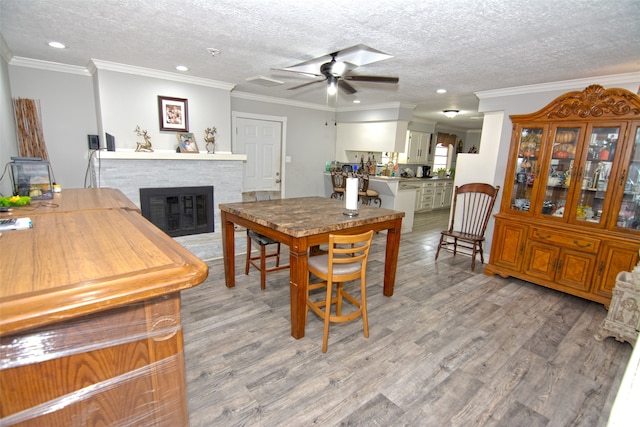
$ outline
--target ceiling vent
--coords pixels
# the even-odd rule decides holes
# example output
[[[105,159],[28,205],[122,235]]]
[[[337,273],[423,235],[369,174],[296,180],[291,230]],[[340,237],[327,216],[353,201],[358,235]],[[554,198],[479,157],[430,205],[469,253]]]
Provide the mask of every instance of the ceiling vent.
[[[284,82],[273,79],[260,75],[252,77],[246,79],[247,82],[266,87],[271,87],[280,85],[284,84]]]

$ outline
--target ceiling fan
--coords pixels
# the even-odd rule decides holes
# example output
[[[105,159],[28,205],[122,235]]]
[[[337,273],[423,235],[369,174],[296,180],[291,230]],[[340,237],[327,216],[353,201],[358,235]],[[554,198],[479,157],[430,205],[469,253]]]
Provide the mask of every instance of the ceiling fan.
[[[392,57],[392,56],[361,44],[338,51],[285,68],[275,70],[291,72],[322,78],[288,88],[288,90],[293,90],[316,83],[328,82],[328,94],[334,95],[338,88],[349,94],[353,94],[358,91],[346,81],[358,81],[382,83],[398,83],[399,77],[374,76],[349,74],[355,69],[361,66]]]

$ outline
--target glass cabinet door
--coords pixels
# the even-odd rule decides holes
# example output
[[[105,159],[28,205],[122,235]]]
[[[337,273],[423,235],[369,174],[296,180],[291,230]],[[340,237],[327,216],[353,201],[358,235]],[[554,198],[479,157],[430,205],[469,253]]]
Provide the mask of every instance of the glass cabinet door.
[[[612,172],[612,167],[621,129],[620,126],[602,126],[594,125],[590,130],[586,144],[586,154],[583,158],[578,171],[581,180],[579,193],[577,197],[578,203],[571,216],[576,222],[600,224],[607,215],[603,215],[603,210],[606,205],[605,199],[610,188],[609,179]]]
[[[631,131],[630,139],[632,139],[633,145],[630,151],[630,155],[621,158],[621,181],[620,183],[623,187],[623,193],[622,200],[617,210],[614,214],[614,216],[617,212],[616,227],[631,230],[640,230],[640,125],[636,125]],[[616,184],[612,182],[612,186]]]
[[[573,180],[573,176],[576,172],[574,168],[574,162],[577,156],[578,143],[581,139],[584,126],[578,127],[560,127],[552,129],[553,141],[549,158],[549,162],[546,168],[546,176],[541,176],[543,188],[543,197],[542,201],[537,208],[540,210],[537,213],[546,217],[568,219],[567,208],[567,203],[569,196],[569,188]]]
[[[519,129],[520,134],[519,138],[517,159],[514,174],[512,178],[513,186],[510,206],[512,210],[521,211],[529,211],[530,207],[536,174],[538,167],[538,159],[540,155],[542,139],[544,129],[541,127],[523,127]]]

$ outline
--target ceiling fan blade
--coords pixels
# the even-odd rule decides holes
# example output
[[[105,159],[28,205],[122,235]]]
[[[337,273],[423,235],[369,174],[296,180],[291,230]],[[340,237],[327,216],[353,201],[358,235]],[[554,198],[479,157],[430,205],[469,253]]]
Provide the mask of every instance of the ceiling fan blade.
[[[353,94],[357,92],[357,90],[352,86],[345,81],[341,79],[339,79],[337,83],[339,88],[349,94]]]
[[[320,77],[323,75],[321,74],[311,72],[294,70],[283,68],[271,68],[271,70],[278,71],[282,71],[291,73],[302,74],[312,76]]]
[[[292,90],[300,88],[305,86],[310,85],[315,83],[324,82],[327,80],[325,79],[318,79],[320,80],[316,80],[308,82],[295,86],[288,88],[288,90]]]
[[[371,82],[388,83],[399,83],[399,77],[374,76],[352,75],[350,76],[345,76],[343,77],[345,80]]]

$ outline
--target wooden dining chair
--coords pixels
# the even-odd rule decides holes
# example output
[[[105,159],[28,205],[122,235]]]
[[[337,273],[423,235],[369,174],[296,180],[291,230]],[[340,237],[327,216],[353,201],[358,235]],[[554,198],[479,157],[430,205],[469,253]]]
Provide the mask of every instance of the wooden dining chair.
[[[366,174],[358,174],[359,186],[358,194],[360,202],[364,205],[370,206],[373,201],[378,207],[381,207],[382,200],[379,196],[379,193],[375,190],[369,189],[369,175],[365,173]]]
[[[266,290],[266,273],[289,268],[289,265],[280,265],[281,243],[273,239],[249,229],[247,229],[247,244],[245,268],[245,275],[249,274],[250,265],[260,271],[261,283],[261,290]],[[256,192],[256,201],[265,200],[270,200],[269,194],[265,192]],[[251,256],[252,249],[252,242],[255,242],[259,248],[259,255]],[[275,266],[269,267],[268,262],[270,258],[275,258]],[[275,244],[275,251],[268,253],[267,248]]]
[[[331,176],[333,191],[330,197],[336,199],[343,199],[346,191],[346,180],[347,176],[344,172],[340,171],[331,171]]]
[[[353,235],[330,235],[328,253],[311,257],[308,261],[308,271],[321,280],[321,282],[309,284],[307,292],[305,320],[310,309],[324,320],[324,327],[322,351],[324,354],[327,350],[329,328],[330,322],[341,323],[353,320],[362,317],[365,339],[369,336],[366,300],[366,265],[373,234],[373,230],[365,233]],[[356,280],[360,279],[360,301],[344,289],[344,283]],[[309,290],[324,289],[324,298],[316,300],[310,294]],[[348,301],[355,309],[343,315],[343,304],[344,300]],[[334,283],[336,287],[336,293],[334,298],[333,293]],[[335,314],[332,314],[332,308],[335,304]]]
[[[484,183],[470,183],[455,187],[450,224],[448,230],[442,231],[435,258],[437,260],[441,249],[452,252],[454,256],[458,253],[472,256],[471,271],[475,269],[476,254],[480,254],[481,263],[484,263],[483,250],[484,235],[500,188],[499,186],[494,187]],[[460,247],[464,251],[459,251]]]

